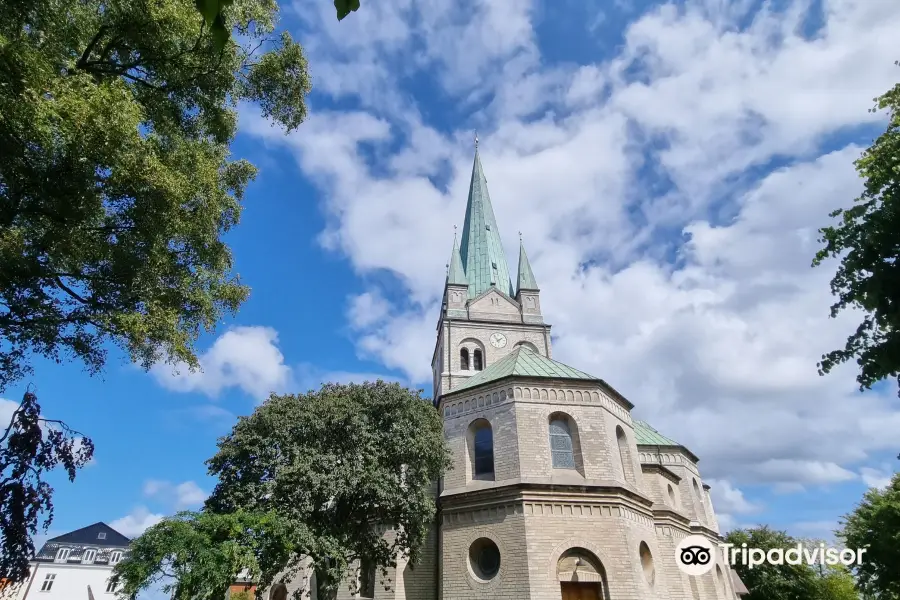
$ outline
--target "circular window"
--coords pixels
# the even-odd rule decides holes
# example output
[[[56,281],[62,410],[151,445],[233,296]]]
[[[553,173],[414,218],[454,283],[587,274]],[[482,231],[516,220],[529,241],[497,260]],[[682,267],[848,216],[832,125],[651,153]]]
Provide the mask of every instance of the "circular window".
[[[469,562],[474,575],[479,579],[485,581],[492,579],[496,576],[499,571],[501,562],[500,551],[496,544],[491,540],[487,538],[480,538],[471,545],[469,551]]]
[[[654,585],[655,579],[655,569],[652,555],[648,546],[645,542],[641,542],[639,548],[639,553],[642,569],[645,577],[647,581],[651,586]]]

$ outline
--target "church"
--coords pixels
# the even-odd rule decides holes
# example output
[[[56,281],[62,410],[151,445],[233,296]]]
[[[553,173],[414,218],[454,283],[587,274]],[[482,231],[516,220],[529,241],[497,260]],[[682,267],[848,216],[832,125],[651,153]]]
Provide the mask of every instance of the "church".
[[[552,359],[550,326],[543,318],[539,284],[521,241],[515,281],[513,285],[476,144],[476,150],[462,233],[452,246],[433,356],[433,401],[442,418],[453,464],[437,488],[438,517],[422,562],[414,567],[401,561],[389,574],[390,586],[375,585],[373,569],[365,567],[340,588],[338,599],[363,598],[409,600],[735,600],[748,592],[735,572],[721,563],[702,576],[688,576],[676,564],[676,546],[687,536],[701,535],[715,544],[721,539],[709,492],[700,475],[697,455],[630,414],[634,405],[603,380]],[[287,598],[297,587],[278,583],[264,598]],[[316,600],[314,573],[299,583]]]

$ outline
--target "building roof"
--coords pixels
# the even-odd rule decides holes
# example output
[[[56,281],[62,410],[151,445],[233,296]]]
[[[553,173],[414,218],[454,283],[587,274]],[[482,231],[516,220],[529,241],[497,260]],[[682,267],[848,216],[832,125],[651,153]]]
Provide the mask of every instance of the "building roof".
[[[101,521],[92,525],[49,539],[46,543],[80,545],[87,545],[99,547],[109,546],[112,547],[127,547],[131,540]]]
[[[518,267],[517,287],[516,285],[517,292],[523,290],[539,290],[537,283],[524,248],[524,245],[520,239],[520,247]]]
[[[733,568],[729,568],[729,574],[732,581],[735,592],[738,596],[748,595],[749,591],[746,586],[740,578],[737,572]]]
[[[646,422],[638,420],[634,420],[634,430],[638,445],[674,446],[682,446],[679,443],[661,434]]]
[[[559,362],[543,356],[524,346],[519,346],[508,355],[470,378],[458,388],[451,391],[453,392],[474,387],[511,376],[535,377],[559,379],[574,379],[595,381],[599,382],[599,379]]]
[[[454,240],[450,263],[449,264],[447,284],[468,285],[468,281],[465,272],[461,258],[460,251],[456,236],[454,234]]]
[[[487,184],[476,145],[475,155],[461,240],[460,254],[469,286],[468,292],[469,298],[474,298],[492,287],[496,287],[511,297],[515,296],[503,247],[488,191]]]

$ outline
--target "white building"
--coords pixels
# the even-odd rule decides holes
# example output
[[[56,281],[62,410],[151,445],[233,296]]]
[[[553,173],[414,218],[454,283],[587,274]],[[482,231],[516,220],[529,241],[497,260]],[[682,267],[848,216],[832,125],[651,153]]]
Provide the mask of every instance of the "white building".
[[[30,576],[25,582],[3,594],[3,600],[100,600],[105,598],[111,600],[115,598],[114,590],[109,581],[114,565],[124,557],[130,540],[104,523],[100,522],[48,540],[32,560]]]

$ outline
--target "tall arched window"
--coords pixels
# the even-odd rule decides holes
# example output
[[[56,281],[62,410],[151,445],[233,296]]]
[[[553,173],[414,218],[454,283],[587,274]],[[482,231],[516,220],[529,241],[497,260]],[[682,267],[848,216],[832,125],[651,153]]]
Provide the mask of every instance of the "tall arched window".
[[[480,349],[475,349],[473,353],[474,370],[479,371],[483,370],[483,362],[482,353]]]
[[[463,347],[460,351],[460,370],[469,370],[469,350]]]
[[[696,506],[695,511],[697,519],[706,519],[706,513],[705,508],[699,486],[697,480],[693,478],[692,485],[694,493],[694,502]]]
[[[618,449],[623,472],[623,476],[627,482],[634,484],[634,479],[633,464],[631,460],[631,455],[627,437],[621,426],[616,426],[616,433]]]
[[[564,469],[575,469],[574,448],[572,437],[568,421],[565,417],[560,415],[552,417],[549,424],[550,441],[550,445],[552,456],[552,464],[553,468]]]
[[[470,426],[472,461],[472,475],[473,479],[492,480],[494,476],[493,434],[491,424],[486,420],[480,419],[473,422]]]

